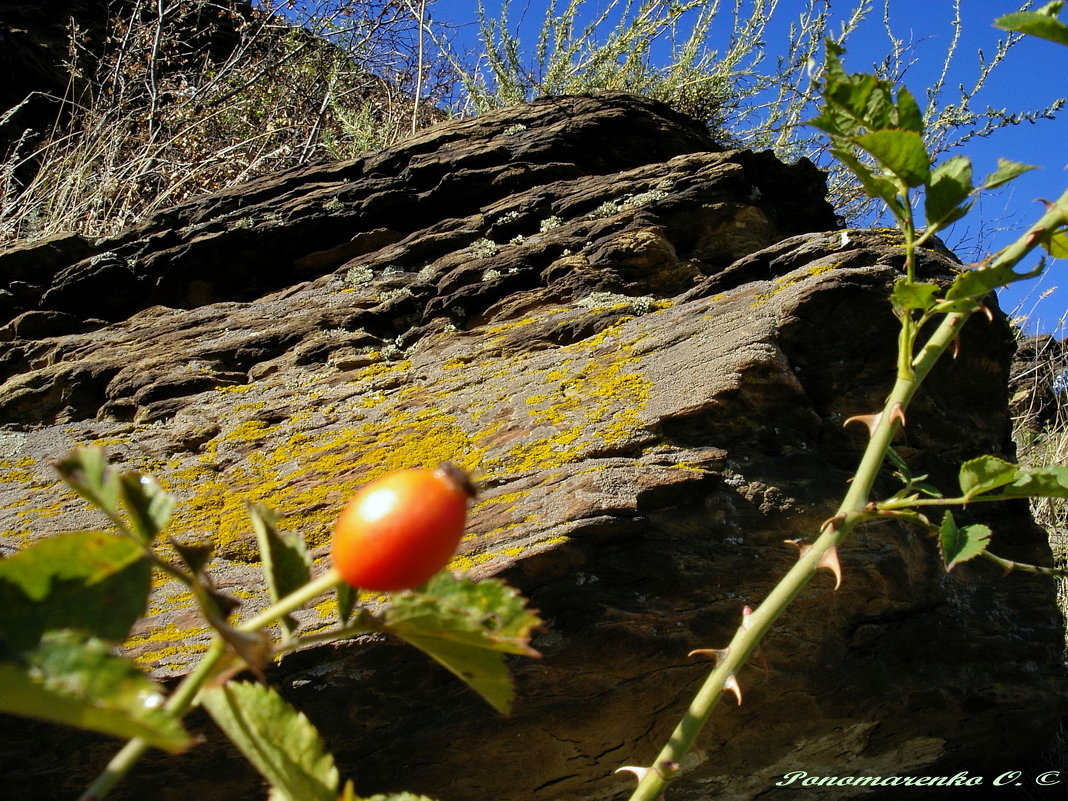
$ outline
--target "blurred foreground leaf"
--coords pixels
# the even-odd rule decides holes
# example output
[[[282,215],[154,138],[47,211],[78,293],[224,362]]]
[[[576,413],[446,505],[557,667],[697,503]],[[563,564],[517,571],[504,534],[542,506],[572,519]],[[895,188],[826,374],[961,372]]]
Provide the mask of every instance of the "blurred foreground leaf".
[[[53,465],[61,477],[72,489],[99,509],[120,526],[123,525],[118,515],[121,487],[118,473],[108,465],[103,448],[92,447],[90,448],[78,448]]]
[[[140,546],[131,539],[100,531],[84,531],[64,534],[41,540],[0,562],[0,642],[16,649],[30,648],[48,629],[79,629],[90,635],[116,641],[124,640],[131,627],[144,612],[150,588],[151,567]]]
[[[277,516],[261,504],[249,504],[248,510],[257,539],[263,570],[272,601],[277,602],[307,583],[310,578],[311,559],[302,536],[297,532],[280,533],[276,526]],[[297,622],[290,614],[280,620],[287,634],[291,635],[297,630]]]
[[[0,709],[10,713],[42,719],[126,738],[140,737],[152,745],[171,752],[179,752],[193,743],[182,727],[180,722],[160,707],[164,699],[159,688],[130,661],[112,654],[106,643],[96,639],[86,639],[77,632],[55,631],[46,634],[34,649],[19,655],[18,661],[0,662]]]
[[[1056,0],[1047,4],[1036,11],[1023,11],[1002,16],[996,20],[995,25],[1002,29],[1035,36],[1068,46],[1068,25],[1058,20],[1057,16],[1063,7],[1063,1]]]
[[[164,529],[169,521],[175,505],[175,497],[163,490],[153,477],[134,471],[130,471],[120,475],[121,500],[128,513],[135,532],[142,542],[151,543]]]

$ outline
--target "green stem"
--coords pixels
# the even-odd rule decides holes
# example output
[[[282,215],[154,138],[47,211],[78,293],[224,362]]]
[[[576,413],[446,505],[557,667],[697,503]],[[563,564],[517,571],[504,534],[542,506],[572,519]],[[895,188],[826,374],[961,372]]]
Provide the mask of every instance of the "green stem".
[[[181,717],[194,705],[197,696],[204,685],[215,673],[220,662],[227,653],[227,649],[221,637],[216,634],[194,671],[186,676],[164,704],[162,708],[176,717]],[[235,628],[241,631],[249,632],[258,630],[305,606],[313,599],[333,589],[342,581],[335,568],[331,568],[323,574]],[[133,738],[111,759],[105,769],[85,790],[77,801],[100,801],[132,767],[148,748],[149,744],[141,738]]]
[[[629,801],[653,801],[661,795],[685,755],[689,752],[719,700],[726,684],[748,660],[752,652],[778,618],[815,575],[825,554],[845,539],[855,526],[869,517],[866,512],[871,489],[879,472],[892,438],[900,426],[900,420],[895,411],[905,409],[915,392],[918,380],[899,376],[876,423],[852,483],[835,516],[823,526],[822,532],[810,548],[804,551],[798,560],[758,607],[746,618],[712,672],[704,683],[666,745],[639,783]]]
[[[277,621],[283,617],[303,607],[316,598],[336,588],[342,581],[341,577],[335,568],[331,567],[325,573],[294,591],[249,620],[238,625],[237,628],[242,631],[255,631]]]
[[[963,496],[952,498],[937,498],[889,499],[878,504],[879,509],[891,510],[906,509],[916,507],[965,506],[969,504],[1017,500],[1028,496],[1014,495],[1010,496],[1002,495],[991,495],[982,494],[974,496]]]
[[[904,422],[904,413],[915,393],[940,358],[952,346],[969,316],[980,308],[978,298],[963,311],[948,312],[918,354],[913,355],[916,338],[926,318],[918,322],[906,311],[901,318],[897,378],[883,409],[871,427],[871,436],[849,489],[835,516],[825,523],[817,540],[807,549],[756,610],[746,616],[727,649],[718,653],[718,663],[705,681],[668,742],[640,780],[629,801],[654,801],[659,798],[696,740],[730,680],[748,660],[754,648],[822,565],[825,555],[840,544],[856,525],[871,518],[868,509],[871,491],[895,432]],[[1025,234],[998,255],[990,269],[1016,264],[1054,231],[1068,223],[1068,191]],[[902,221],[905,235],[907,281],[915,281],[915,248],[930,232],[916,240],[910,217]],[[984,552],[985,557],[1006,568],[1054,575],[1051,569],[1020,565]]]
[[[1010,572],[1017,571],[1059,578],[1068,577],[1068,568],[1051,568],[1038,566],[1026,563],[1022,563],[996,556],[996,555],[984,550],[980,555],[987,560],[992,562],[1002,568],[1006,574]]]
[[[802,553],[798,560],[754,612],[748,614],[714,669],[701,687],[683,718],[652,765],[641,778],[629,801],[656,801],[674,776],[683,758],[691,749],[719,700],[727,683],[748,660],[752,652],[778,618],[814,576],[826,554],[840,544],[857,524],[868,519],[867,509],[871,492],[893,437],[902,424],[904,414],[917,389],[939,358],[954,341],[968,314],[951,314],[946,316],[907,370],[899,370],[897,378],[882,410],[871,427],[870,438],[852,482],[834,517],[825,524],[813,545]],[[902,348],[910,339],[906,334],[900,341]],[[911,319],[903,319],[903,327],[911,326]]]
[[[372,616],[360,616],[357,620],[341,628],[330,630],[293,639],[276,647],[273,653],[276,657],[311,645],[333,642],[348,639],[364,634],[383,631],[379,619]]]

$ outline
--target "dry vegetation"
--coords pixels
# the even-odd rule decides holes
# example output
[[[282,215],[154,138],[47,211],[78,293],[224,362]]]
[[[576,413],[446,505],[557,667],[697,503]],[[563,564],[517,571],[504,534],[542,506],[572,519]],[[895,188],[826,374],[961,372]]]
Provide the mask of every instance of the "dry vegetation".
[[[474,53],[458,53],[454,28],[434,18],[434,0],[265,0],[254,10],[239,0],[130,0],[115,4],[101,45],[72,25],[66,69],[72,80],[64,98],[55,98],[55,123],[43,130],[13,131],[16,119],[0,110],[0,142],[11,145],[0,156],[0,243],[74,230],[93,237],[110,234],[193,194],[221,188],[267,172],[324,159],[342,159],[386,145],[448,115],[467,115],[545,95],[623,88],[656,97],[706,122],[719,140],[739,146],[772,148],[788,161],[805,155],[831,169],[831,192],[847,220],[861,220],[874,209],[850,176],[828,162],[815,130],[800,124],[811,113],[814,89],[808,72],[827,35],[842,42],[879,10],[871,0],[859,0],[843,25],[834,24],[825,0],[807,0],[802,9],[779,9],[779,0],[712,1],[616,0],[600,5],[597,18],[583,17],[581,0],[547,0],[524,9],[524,17],[544,16],[538,35],[526,42],[509,19],[510,2],[504,0],[493,17],[477,2],[480,46]],[[940,79],[927,92],[931,150],[941,154],[974,135],[1055,113],[1057,106],[1011,113],[978,106],[984,82],[1012,47],[1008,37],[992,58],[978,61],[975,81],[947,91],[948,66],[958,57],[954,34]],[[913,63],[913,49],[888,29],[889,52],[876,68],[887,77],[901,77]],[[776,15],[794,20],[787,50],[772,57],[766,39],[768,24]]]
[[[135,0],[124,13],[109,19],[102,48],[80,28],[70,28],[67,70],[72,79],[66,97],[55,98],[56,121],[49,131],[3,132],[14,142],[0,168],[0,241],[40,237],[71,229],[91,236],[108,235],[193,194],[229,186],[261,174],[312,161],[347,158],[359,152],[384,147],[417,126],[441,116],[435,110],[442,86],[430,69],[421,84],[427,100],[415,110],[411,90],[419,57],[405,46],[415,27],[407,11],[386,0],[359,0],[360,16],[353,21],[340,10],[308,20],[315,30],[290,26],[281,15],[251,11],[240,3],[185,0],[151,3]]]

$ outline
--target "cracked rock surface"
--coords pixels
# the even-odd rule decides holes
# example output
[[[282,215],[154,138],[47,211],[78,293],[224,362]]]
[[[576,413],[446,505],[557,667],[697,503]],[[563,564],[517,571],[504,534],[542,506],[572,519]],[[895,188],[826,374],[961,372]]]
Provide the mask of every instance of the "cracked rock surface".
[[[375,638],[313,648],[283,659],[272,676],[317,725],[361,794],[408,790],[444,800],[627,798],[631,782],[613,769],[650,761],[678,720],[708,668],[687,653],[727,643],[746,604],[758,605],[797,556],[787,539],[812,538],[838,502],[863,444],[863,429],[841,427],[847,417],[878,408],[893,379],[895,324],[886,296],[903,262],[900,242],[888,231],[837,231],[820,172],[806,162],[784,166],[769,153],[723,150],[696,124],[651,101],[620,94],[552,99],[440,126],[365,159],[290,171],[174,207],[108,241],[63,237],[0,251],[0,512],[5,552],[50,533],[101,524],[58,485],[47,464],[75,444],[100,443],[120,466],[150,471],[181,498],[172,532],[215,539],[217,584],[255,610],[264,596],[245,501],[263,501],[323,556],[333,518],[355,487],[394,468],[451,460],[474,470],[483,487],[454,568],[504,577],[525,592],[547,623],[534,642],[544,658],[513,662],[518,696],[513,717],[501,719],[462,685],[414,651]],[[740,677],[745,703],[727,698],[670,792],[672,801],[757,798],[791,769],[818,775],[886,775],[1011,767],[1048,737],[1064,708],[1063,634],[1051,582],[966,564],[945,575],[935,543],[919,532],[887,525],[862,529],[842,550],[843,586],[822,573],[805,589]],[[1007,383],[1013,346],[1007,322],[970,322],[957,360],[941,366],[914,405],[897,451],[918,474],[952,491],[959,461],[986,453],[1012,458]],[[5,724],[5,799],[71,796],[106,763],[114,743],[13,718]],[[192,717],[209,742],[178,758],[149,758],[112,796],[121,799],[262,799],[260,781],[199,717]],[[164,582],[127,647],[163,678],[187,671],[205,642],[187,597]],[[1021,504],[975,510],[1006,557],[1049,563],[1045,537]],[[948,252],[924,251],[921,271],[946,280],[959,265]],[[850,787],[822,788],[821,798],[848,797]]]

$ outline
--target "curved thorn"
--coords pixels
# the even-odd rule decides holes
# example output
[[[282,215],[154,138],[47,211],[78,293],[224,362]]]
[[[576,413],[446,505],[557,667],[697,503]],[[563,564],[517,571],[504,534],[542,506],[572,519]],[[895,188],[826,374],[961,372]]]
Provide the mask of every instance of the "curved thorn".
[[[902,405],[900,402],[896,402],[892,409],[890,417],[891,423],[899,421],[903,429],[906,425],[906,420]]]
[[[718,665],[722,659],[726,658],[730,652],[730,648],[724,649],[695,649],[689,652],[687,656],[691,658],[695,656],[710,656],[714,661]]]
[[[725,692],[730,692],[734,694],[737,700],[738,705],[741,705],[742,701],[742,693],[738,682],[735,675],[731,674],[724,683],[723,690]]]
[[[631,772],[636,777],[638,782],[640,783],[644,777],[648,774],[650,769],[646,767],[632,766],[623,766],[615,770],[614,773]]]
[[[958,334],[953,340],[953,349],[952,358],[955,360],[959,356],[960,350],[960,338]]]
[[[828,528],[833,529],[837,529],[841,523],[845,522],[846,516],[844,513],[840,513],[830,518],[829,518],[822,523],[819,530],[820,534],[824,533]]]
[[[842,579],[841,569],[836,546],[831,546],[821,555],[817,565],[817,569],[823,568],[831,570],[835,577],[835,585],[834,589],[836,590],[840,587]]]
[[[843,423],[843,427],[847,426],[851,423],[858,422],[863,423],[868,429],[870,436],[874,434],[876,428],[881,418],[881,412],[876,414],[857,415],[847,418]]]
[[[991,309],[987,305],[980,303],[979,306],[979,310],[983,312],[987,318],[990,323],[994,322],[994,315]]]

